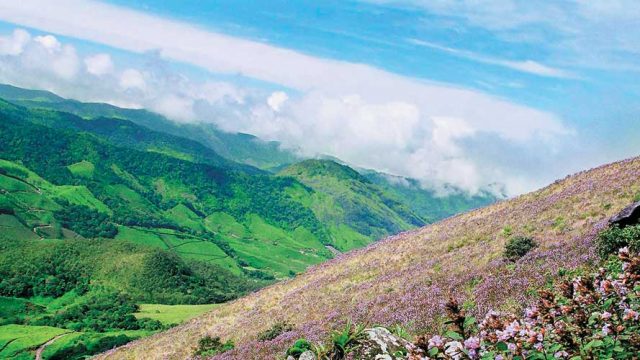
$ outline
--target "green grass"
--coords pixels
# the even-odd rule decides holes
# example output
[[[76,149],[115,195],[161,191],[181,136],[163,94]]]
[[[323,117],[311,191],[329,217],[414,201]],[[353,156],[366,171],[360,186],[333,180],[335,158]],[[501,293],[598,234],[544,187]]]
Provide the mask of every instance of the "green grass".
[[[155,247],[173,251],[185,259],[194,259],[213,263],[225,268],[238,275],[242,273],[236,262],[225,253],[214,243],[189,236],[183,236],[173,230],[165,229],[160,229],[150,230],[120,226],[119,225],[116,239],[125,240],[141,245]]]
[[[57,352],[62,349],[72,344],[77,340],[85,336],[85,333],[79,332],[73,332],[75,333],[70,333],[60,338],[53,343],[46,347],[42,354],[43,359],[48,359]]]
[[[119,184],[114,185],[109,185],[107,188],[107,192],[114,196],[116,196],[127,202],[129,206],[133,209],[141,210],[146,211],[154,207],[151,203],[140,195],[125,185]]]
[[[150,304],[140,304],[140,311],[134,314],[138,318],[149,318],[157,320],[166,325],[179,324],[198,316],[218,306],[218,304],[192,305],[172,305]]]
[[[327,226],[331,245],[343,252],[364,246],[383,237],[424,224],[423,220],[413,212],[395,196],[367,179],[351,168],[327,160],[307,160],[292,165],[282,170],[278,175],[294,177],[313,190],[313,193],[297,184],[289,187],[286,192],[289,197],[312,210],[316,217]]]
[[[162,178],[157,178],[154,182],[155,190],[161,195],[163,199],[168,200],[173,200],[180,201],[182,200],[195,201],[196,197],[192,194],[190,190],[185,184],[178,181],[173,180],[169,180]]]
[[[101,212],[110,214],[111,210],[102,202],[95,197],[85,186],[61,185],[63,186],[56,186],[55,193],[57,196],[62,198],[75,205],[83,205],[94,209]]]
[[[69,330],[45,326],[34,326],[10,324],[8,325],[0,326],[0,348],[4,348],[0,353],[0,358],[12,358],[20,355],[24,356],[27,354],[20,354],[34,350],[39,346],[59,335],[69,332]],[[24,357],[28,359],[33,357]]]
[[[371,242],[371,239],[359,233],[353,229],[343,224],[339,224],[336,226],[330,226],[330,231],[333,239],[333,243],[336,248],[341,251],[347,251],[351,249],[361,248],[367,245]]]
[[[193,162],[194,161],[194,157],[193,155],[178,151],[175,150],[167,147],[163,148],[153,146],[146,149],[148,150],[146,151],[158,153],[173,157],[179,159]]]
[[[75,332],[65,335],[46,347],[42,354],[44,360],[49,359],[58,352],[66,348],[71,347],[80,343],[86,344],[93,343],[100,340],[101,338],[110,337],[121,335],[125,335],[133,339],[135,339],[151,335],[153,332],[142,330],[123,330],[119,331],[111,331],[102,333],[88,332]]]
[[[54,186],[27,168],[17,163],[2,159],[0,159],[0,169],[2,169],[11,175],[19,178],[30,184],[39,188],[45,188]]]
[[[84,160],[83,161],[67,166],[70,172],[76,176],[88,178],[92,178],[95,168],[94,164],[88,161]]]
[[[16,217],[12,215],[0,214],[0,240],[14,241],[18,240],[29,239],[37,239],[38,237],[36,234],[20,222]]]
[[[1,188],[9,192],[34,192],[37,191],[23,181],[18,180],[4,175],[0,175],[0,188]]]
[[[319,263],[331,258],[331,254],[318,239],[305,229],[299,228],[290,233],[266,223],[263,219],[256,215],[248,215],[246,226],[250,233],[244,238],[226,237],[228,242],[242,260],[246,261],[251,267],[274,273],[280,277],[287,276],[290,270],[300,272],[310,265]]]
[[[126,240],[138,244],[148,246],[157,247],[163,249],[167,249],[167,246],[159,236],[153,233],[139,229],[123,226],[118,226],[118,233],[115,239]]]
[[[222,212],[216,212],[212,214],[205,218],[205,226],[211,231],[215,233],[220,233],[228,235],[232,237],[239,238],[246,236],[248,232],[245,226],[236,221],[232,216],[226,213]]]
[[[166,211],[165,214],[166,216],[176,222],[178,225],[186,227],[196,231],[203,231],[204,229],[203,220],[199,216],[186,206],[183,204],[179,204],[174,207]]]

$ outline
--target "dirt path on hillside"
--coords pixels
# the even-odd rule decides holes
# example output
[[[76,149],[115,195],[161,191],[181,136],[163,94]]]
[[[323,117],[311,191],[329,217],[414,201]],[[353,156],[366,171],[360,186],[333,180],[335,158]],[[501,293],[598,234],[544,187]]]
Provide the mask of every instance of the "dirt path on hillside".
[[[37,349],[36,354],[35,360],[42,360],[42,354],[47,346],[51,345],[52,344],[57,340],[62,337],[67,335],[71,333],[65,333],[57,336],[51,339],[50,340],[43,344]]]

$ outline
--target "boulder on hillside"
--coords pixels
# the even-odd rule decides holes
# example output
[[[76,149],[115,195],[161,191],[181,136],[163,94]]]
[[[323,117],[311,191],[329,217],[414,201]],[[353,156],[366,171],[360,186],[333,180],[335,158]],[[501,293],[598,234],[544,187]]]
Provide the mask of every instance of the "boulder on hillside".
[[[366,329],[365,332],[367,336],[365,339],[360,341],[358,349],[354,352],[354,359],[369,360],[389,360],[404,359],[408,350],[409,342],[399,337],[394,335],[388,330],[382,327],[376,327],[374,328]]]
[[[632,225],[638,224],[640,221],[640,200],[630,205],[624,209],[619,213],[610,219],[609,222],[612,225],[617,225],[621,228]]]

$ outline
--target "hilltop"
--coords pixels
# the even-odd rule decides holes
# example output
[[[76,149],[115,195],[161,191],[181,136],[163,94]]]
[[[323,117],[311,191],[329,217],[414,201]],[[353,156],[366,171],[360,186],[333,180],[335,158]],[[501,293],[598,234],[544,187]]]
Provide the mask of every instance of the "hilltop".
[[[101,358],[119,359],[188,358],[203,336],[216,336],[235,342],[236,348],[217,357],[223,359],[272,359],[283,354],[296,338],[303,337],[315,341],[323,338],[329,331],[350,319],[356,322],[390,326],[400,324],[415,332],[439,329],[442,324],[443,307],[449,295],[454,293],[462,302],[465,309],[480,315],[491,309],[516,310],[531,301],[535,290],[554,277],[560,271],[575,269],[595,261],[594,236],[605,227],[610,218],[636,199],[640,190],[640,157],[576,174],[538,191],[451,218],[425,227],[400,234],[314,267],[297,277],[224,305],[184,325],[105,354]],[[502,253],[506,242],[512,235],[526,235],[538,241],[538,247],[514,263],[503,260]],[[270,341],[257,341],[258,334],[283,321],[293,324],[293,329]]]

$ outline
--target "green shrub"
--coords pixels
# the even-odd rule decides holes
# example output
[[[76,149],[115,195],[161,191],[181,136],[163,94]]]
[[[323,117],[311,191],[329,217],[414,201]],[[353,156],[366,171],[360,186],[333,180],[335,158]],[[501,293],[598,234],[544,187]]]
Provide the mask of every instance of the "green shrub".
[[[35,325],[43,325],[66,328],[77,331],[88,331],[103,332],[116,329],[129,330],[137,330],[141,329],[150,330],[159,330],[163,328],[162,324],[158,320],[146,319],[138,320],[133,314],[138,310],[138,306],[126,295],[115,290],[109,289],[98,289],[86,296],[76,303],[50,316],[46,316],[34,322]]]
[[[205,336],[199,340],[198,344],[198,348],[195,350],[194,355],[199,356],[212,356],[218,354],[220,354],[233,349],[235,347],[233,342],[230,340],[222,344],[220,337]]]
[[[505,246],[504,257],[511,261],[515,261],[525,255],[534,248],[537,247],[537,243],[530,237],[517,236],[510,239]]]
[[[365,329],[365,325],[361,324],[354,324],[349,320],[343,329],[334,331],[331,333],[329,344],[325,346],[322,343],[312,344],[304,338],[297,340],[287,351],[287,356],[299,357],[302,353],[310,350],[315,354],[318,359],[337,360],[346,359],[348,355],[359,348],[363,339],[366,337]]]
[[[596,242],[596,247],[599,255],[603,258],[605,258],[614,253],[619,249],[625,247],[629,247],[631,251],[636,252],[640,251],[640,225],[629,226],[621,228],[616,225],[614,225],[609,228],[599,233]]]
[[[262,332],[258,336],[258,341],[268,341],[274,339],[283,333],[293,330],[293,326],[286,322],[279,322],[275,324],[270,328]]]
[[[70,229],[83,236],[89,238],[113,238],[117,235],[118,231],[116,227],[111,221],[110,217],[106,214],[102,213],[83,205],[73,205],[61,200],[60,202],[64,207],[54,213],[56,219],[58,219],[63,227]]]
[[[341,331],[334,331],[331,336],[331,348],[327,350],[326,356],[331,359],[344,359],[346,355],[358,348],[360,341],[366,336],[364,332],[365,326],[362,324],[355,325],[349,320]],[[322,356],[325,356],[323,353]]]
[[[303,353],[312,349],[311,343],[305,339],[301,338],[296,341],[293,346],[290,347],[287,351],[287,355],[290,356],[298,357],[299,356]]]
[[[76,360],[85,359],[90,355],[97,354],[125,344],[135,339],[122,334],[120,335],[99,337],[96,340],[95,335],[86,334],[74,341],[58,350],[47,358],[50,360]]]

